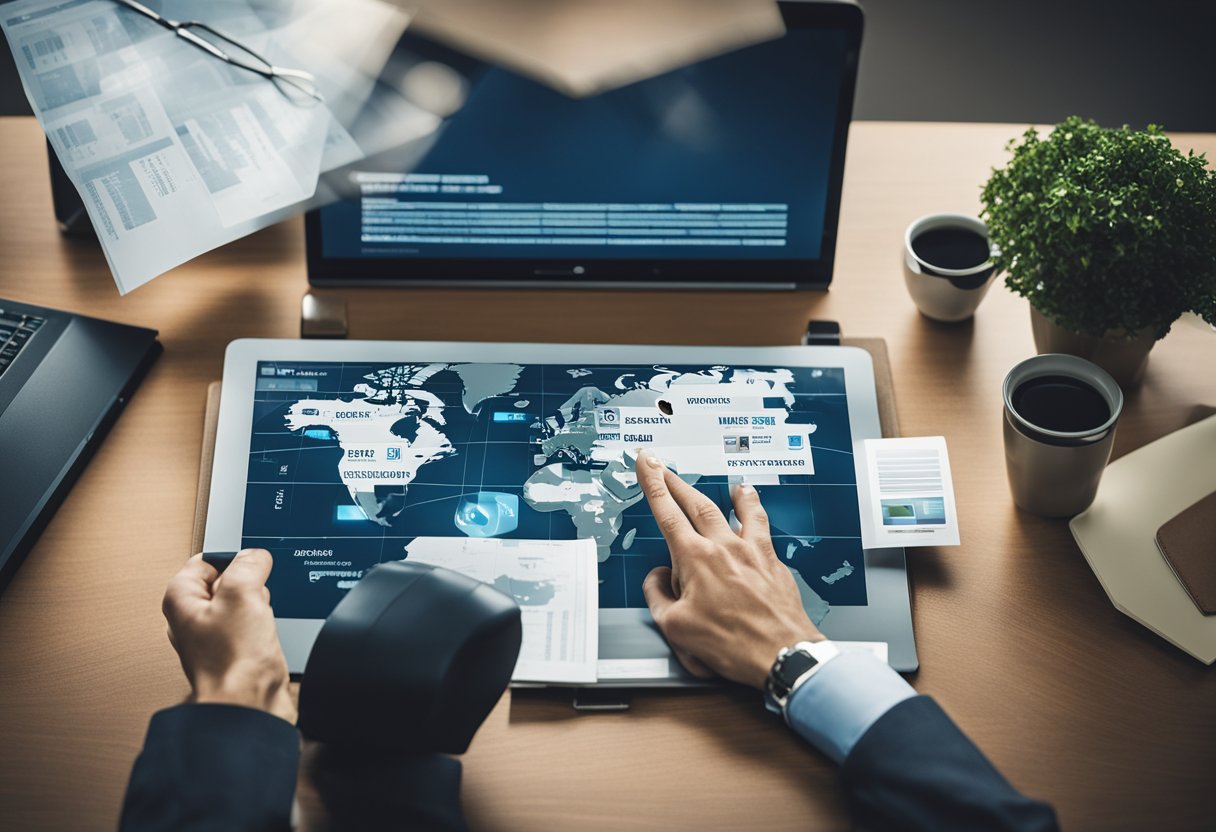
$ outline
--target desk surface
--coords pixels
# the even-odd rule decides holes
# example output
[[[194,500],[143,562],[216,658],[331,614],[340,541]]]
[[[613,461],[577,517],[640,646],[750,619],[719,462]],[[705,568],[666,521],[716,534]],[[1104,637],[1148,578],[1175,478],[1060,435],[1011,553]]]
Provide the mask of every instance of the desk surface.
[[[979,186],[1021,126],[857,123],[851,130],[835,282],[829,294],[647,294],[591,292],[349,291],[352,337],[452,340],[625,340],[638,343],[791,344],[811,317],[840,320],[847,335],[888,338],[902,429],[906,435],[944,434],[949,441],[964,545],[912,554],[910,570],[921,668],[913,684],[937,698],[1018,788],[1055,804],[1067,829],[1210,829],[1216,758],[1216,670],[1204,667],[1112,608],[1062,523],[1018,513],[1007,492],[1002,451],[1000,382],[1010,366],[1033,353],[1027,305],[998,284],[969,324],[941,326],[919,316],[904,290],[900,267],[902,231],[911,218],[934,211],[977,212]],[[0,829],[113,829],[128,773],[152,711],[180,700],[188,690],[165,635],[159,605],[165,583],[188,554],[206,384],[220,377],[224,344],[237,337],[295,337],[305,281],[302,222],[293,220],[203,257],[121,299],[96,246],[59,239],[51,212],[44,144],[33,119],[0,119],[0,295],[157,328],[167,349],[0,600]],[[848,828],[832,766],[764,713],[757,696],[738,691],[637,696],[629,713],[577,717],[559,698],[505,696],[465,756],[464,801],[476,829]],[[1114,450],[1118,456],[1188,423],[1216,404],[1216,335],[1194,320],[1183,320],[1154,351],[1144,386],[1129,396]],[[1175,142],[1216,156],[1216,135],[1181,135]]]

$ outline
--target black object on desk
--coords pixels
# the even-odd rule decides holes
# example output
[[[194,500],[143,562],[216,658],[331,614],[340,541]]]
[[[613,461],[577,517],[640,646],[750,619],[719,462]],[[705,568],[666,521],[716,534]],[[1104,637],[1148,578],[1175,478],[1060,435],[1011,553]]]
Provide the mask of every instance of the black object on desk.
[[[330,744],[415,752],[463,753],[508,684],[518,657],[522,636],[520,610],[513,599],[490,586],[450,570],[407,561],[391,561],[372,568],[332,611],[311,650],[300,689],[298,726],[305,737]]]
[[[0,590],[11,579],[26,553],[161,350],[156,331],[88,318],[0,298]]]
[[[807,346],[841,346],[841,328],[838,322],[825,320],[809,320],[807,329],[802,338],[802,345]]]
[[[65,171],[49,141],[47,147],[53,205],[56,218],[61,233],[69,237],[96,240],[96,232],[87,213],[86,208],[78,192]]]

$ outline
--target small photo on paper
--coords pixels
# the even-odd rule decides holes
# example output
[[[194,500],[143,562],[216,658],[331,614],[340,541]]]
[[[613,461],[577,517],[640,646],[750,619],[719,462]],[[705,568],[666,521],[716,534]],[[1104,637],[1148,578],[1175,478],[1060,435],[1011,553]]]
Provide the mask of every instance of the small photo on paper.
[[[881,500],[883,526],[916,525],[944,525],[946,521],[945,501],[942,497],[931,498],[885,499]]]

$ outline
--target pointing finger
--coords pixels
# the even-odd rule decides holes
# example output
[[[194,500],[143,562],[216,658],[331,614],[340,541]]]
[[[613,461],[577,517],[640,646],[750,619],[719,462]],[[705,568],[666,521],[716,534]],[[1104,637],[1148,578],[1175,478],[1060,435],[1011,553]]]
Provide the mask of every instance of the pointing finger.
[[[687,517],[673,498],[665,476],[666,468],[659,459],[643,451],[639,451],[635,466],[639,484],[644,493],[661,532],[672,550],[685,548],[700,539]]]
[[[696,530],[705,537],[718,538],[734,536],[723,513],[713,501],[668,469],[664,468],[665,484],[682,511],[691,521]]]

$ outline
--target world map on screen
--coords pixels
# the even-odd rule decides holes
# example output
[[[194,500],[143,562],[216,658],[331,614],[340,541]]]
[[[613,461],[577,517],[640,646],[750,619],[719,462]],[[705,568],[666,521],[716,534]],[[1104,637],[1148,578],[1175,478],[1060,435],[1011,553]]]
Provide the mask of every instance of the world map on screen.
[[[599,556],[601,608],[645,607],[641,584],[651,568],[670,563],[666,545],[633,474],[636,448],[647,447],[730,516],[730,485],[745,481],[755,485],[768,512],[776,553],[791,571],[813,621],[823,621],[833,605],[864,605],[867,599],[843,369],[838,368],[474,363],[369,364],[365,363],[263,362],[258,364],[242,544],[270,549],[276,560],[269,584],[276,613],[282,617],[323,618],[368,569],[382,561],[402,559],[411,540],[421,536],[449,536],[594,540]]]

